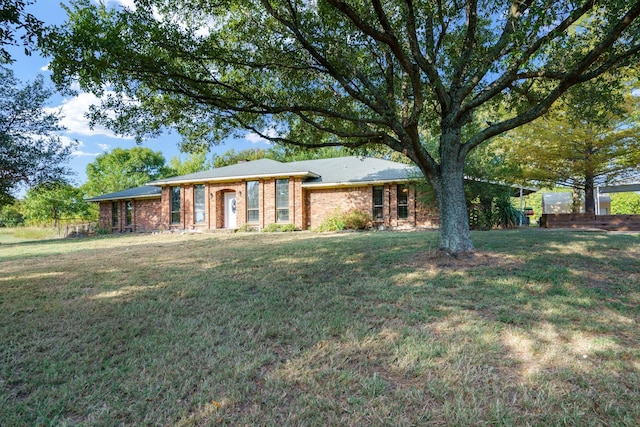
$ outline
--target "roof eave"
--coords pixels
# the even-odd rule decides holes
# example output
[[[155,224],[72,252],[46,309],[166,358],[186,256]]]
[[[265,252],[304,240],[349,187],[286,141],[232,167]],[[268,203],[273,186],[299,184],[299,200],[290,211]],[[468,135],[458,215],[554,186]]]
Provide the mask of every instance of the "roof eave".
[[[372,186],[381,185],[393,183],[400,183],[413,182],[417,180],[414,178],[396,178],[394,179],[383,180],[367,181],[356,181],[336,182],[320,183],[306,182],[308,183],[303,182],[302,185],[303,188],[330,188],[349,187],[353,187]]]
[[[83,201],[90,202],[97,202],[110,201],[123,200],[144,199],[148,199],[161,198],[161,194],[159,193],[157,194],[149,195],[129,196],[109,197],[105,198],[99,197],[87,198]]]
[[[318,178],[320,176],[310,171],[306,171],[302,172],[299,172],[263,174],[244,175],[208,178],[173,180],[169,179],[153,181],[148,183],[147,185],[153,185],[162,186],[182,184],[197,184],[217,182],[233,182],[247,180],[254,180],[268,178],[277,178],[300,177]]]

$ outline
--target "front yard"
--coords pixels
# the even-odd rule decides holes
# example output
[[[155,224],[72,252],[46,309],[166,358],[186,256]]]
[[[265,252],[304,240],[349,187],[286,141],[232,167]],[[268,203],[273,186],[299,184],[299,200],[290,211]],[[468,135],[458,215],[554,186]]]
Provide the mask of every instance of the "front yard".
[[[461,260],[438,257],[436,232],[382,232],[337,234],[289,233],[174,235],[132,235],[0,244],[0,420],[2,425],[254,425],[277,426],[318,425],[354,426],[423,425],[635,425],[640,424],[640,235],[548,231],[535,229],[473,233],[477,256]]]

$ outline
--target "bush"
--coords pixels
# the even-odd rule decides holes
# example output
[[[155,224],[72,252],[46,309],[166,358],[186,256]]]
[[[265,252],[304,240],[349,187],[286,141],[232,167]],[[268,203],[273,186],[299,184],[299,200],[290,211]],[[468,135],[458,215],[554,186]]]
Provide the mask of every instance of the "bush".
[[[520,211],[513,206],[509,194],[505,194],[497,197],[494,201],[494,217],[496,225],[505,228],[512,228],[517,226],[520,215]]]
[[[345,229],[352,230],[361,230],[365,229],[370,228],[372,223],[372,219],[371,215],[367,212],[353,209],[344,214],[344,221]]]
[[[346,230],[362,230],[371,227],[372,221],[371,215],[366,212],[353,209],[347,212],[342,212],[337,208],[333,213],[326,218],[316,229],[317,232],[332,232]]]
[[[296,231],[296,229],[295,225],[291,224],[278,224],[272,223],[274,224],[270,224],[261,230],[264,232],[291,232]]]
[[[258,231],[258,227],[254,225],[248,224],[250,223],[246,223],[244,224],[235,231],[238,232],[254,232]]]
[[[0,227],[14,227],[24,225],[24,218],[18,207],[14,205],[4,205],[0,211]]]

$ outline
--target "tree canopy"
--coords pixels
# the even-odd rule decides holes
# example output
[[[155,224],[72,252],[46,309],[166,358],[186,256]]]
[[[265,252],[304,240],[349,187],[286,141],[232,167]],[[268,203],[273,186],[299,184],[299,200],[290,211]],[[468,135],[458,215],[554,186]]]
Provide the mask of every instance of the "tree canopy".
[[[5,63],[12,62],[12,58],[5,46],[16,46],[20,44],[24,46],[26,55],[30,54],[31,49],[37,38],[41,33],[43,23],[30,13],[25,12],[25,7],[32,4],[32,1],[18,0],[0,0],[0,63]],[[17,38],[16,33],[23,33]]]
[[[550,185],[564,185],[585,192],[585,211],[595,213],[594,187],[598,184],[603,185],[617,182],[639,172],[640,160],[640,98],[633,93],[629,87],[613,90],[612,85],[601,82],[594,82],[581,86],[579,91],[571,91],[545,116],[507,135],[504,142],[506,163],[520,165],[522,175],[527,180]]]
[[[441,248],[452,254],[472,250],[463,186],[464,162],[470,152],[488,139],[525,124],[543,115],[568,89],[635,61],[640,51],[640,2],[627,0],[557,2],[550,0],[497,1],[485,0],[434,1],[430,0],[228,0],[216,2],[185,0],[139,0],[133,9],[110,9],[87,0],[75,0],[68,9],[69,23],[53,29],[45,50],[53,56],[54,79],[60,87],[79,86],[103,96],[107,84],[111,94],[92,117],[119,132],[147,138],[172,125],[183,135],[185,145],[214,144],[239,129],[254,132],[271,141],[306,147],[383,145],[413,160],[436,192],[440,215]]]
[[[41,76],[21,87],[19,80],[15,78],[12,70],[0,66],[0,205],[10,199],[20,185],[33,186],[41,183],[64,179],[70,172],[64,165],[70,158],[74,145],[64,143],[56,133],[64,128],[59,125],[60,116],[46,110],[46,103],[52,92],[45,85]]]
[[[53,226],[58,226],[61,219],[86,219],[92,216],[90,204],[84,201],[83,193],[80,189],[76,188],[65,182],[50,182],[36,186],[28,191],[22,204],[22,210],[26,219],[35,222],[53,222]]]
[[[97,156],[96,160],[86,166],[87,181],[82,188],[87,196],[95,196],[141,186],[153,180],[166,177],[171,175],[171,169],[165,165],[165,159],[161,152],[142,147],[136,147],[129,149],[117,148]]]

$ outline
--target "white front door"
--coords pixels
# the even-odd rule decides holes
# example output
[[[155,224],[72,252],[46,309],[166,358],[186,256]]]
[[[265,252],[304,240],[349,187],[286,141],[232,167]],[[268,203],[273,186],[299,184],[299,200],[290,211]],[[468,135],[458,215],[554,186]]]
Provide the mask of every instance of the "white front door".
[[[230,193],[225,193],[224,197],[225,211],[225,228],[230,229],[234,229],[237,227],[236,216],[236,197],[235,192],[228,192]]]

